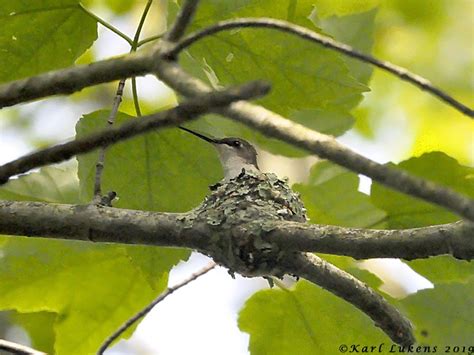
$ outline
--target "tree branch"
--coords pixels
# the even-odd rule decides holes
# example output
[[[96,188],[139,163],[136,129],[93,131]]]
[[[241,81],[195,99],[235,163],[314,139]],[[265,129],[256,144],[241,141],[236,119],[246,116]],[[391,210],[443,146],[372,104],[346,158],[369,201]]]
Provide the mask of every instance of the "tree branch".
[[[93,204],[89,205],[74,205],[28,202],[0,201],[0,234],[58,239],[99,242],[131,244],[189,248],[204,251],[208,242],[206,235],[210,230],[204,225],[197,225],[191,229],[186,227],[182,221],[186,214],[172,213],[161,213],[112,208]]]
[[[86,241],[191,248],[205,253],[210,242],[208,236],[215,233],[208,224],[204,223],[190,227],[182,224],[188,214],[149,212],[114,208],[94,205],[72,205],[32,202],[0,201],[0,234]],[[436,226],[402,230],[369,230],[288,222],[271,221],[265,222],[267,232],[262,236],[266,241],[277,244],[282,251],[310,251],[349,256],[359,259],[378,258],[393,258],[414,259],[448,254],[460,259],[470,260],[474,258],[474,223],[460,222]]]
[[[216,263],[212,262],[204,268],[197,272],[192,274],[186,279],[173,286],[169,287],[147,306],[130,318],[118,329],[109,337],[105,341],[98,350],[97,354],[102,355],[105,351],[117,338],[137,321],[143,317],[151,311],[157,304],[161,302],[170,295],[177,290],[183,287],[202,276],[216,267]]]
[[[0,339],[0,350],[2,350],[6,352],[11,354],[24,355],[46,355],[46,353],[38,351],[29,347],[19,344],[12,342],[6,340]]]
[[[382,184],[391,188],[407,194],[442,206],[474,222],[474,201],[452,190],[426,180],[410,175],[404,171],[379,164],[345,147],[332,137],[306,128],[260,106],[242,101],[232,104],[228,107],[216,110],[216,112],[252,127],[268,136],[276,138],[313,153],[321,157],[332,161],[352,171],[365,175]],[[182,95],[191,97],[209,92],[212,89],[200,80],[188,74],[175,62],[162,60],[157,62],[155,68],[159,78]]]
[[[38,151],[27,155],[4,165],[0,166],[0,185],[8,181],[9,177],[26,172],[34,168],[63,161],[81,153],[85,153],[100,147],[105,147],[151,130],[169,126],[177,125],[208,111],[213,107],[226,105],[234,101],[262,96],[269,91],[269,85],[258,81],[242,86],[222,91],[214,91],[183,103],[172,109],[143,117],[139,120],[130,121],[116,128],[109,128],[97,133]]]
[[[388,303],[385,299],[369,287],[351,275],[329,263],[312,254],[307,253],[285,258],[282,263],[285,272],[296,275],[320,286],[353,305],[369,316],[375,323],[375,325],[382,329],[393,341],[400,345],[407,346],[414,344],[415,340],[412,331],[411,323],[394,307]]]
[[[87,65],[83,65],[50,72],[0,85],[0,108],[14,105],[20,103],[59,94],[70,94],[81,90],[84,88],[133,76],[140,76],[152,72],[154,61],[156,60],[153,53],[145,52],[137,52],[117,58],[100,61]]]
[[[274,29],[295,35],[306,40],[317,43],[363,62],[371,64],[383,70],[387,71],[404,80],[428,92],[469,117],[474,117],[474,110],[461,103],[439,88],[435,87],[430,81],[403,68],[386,61],[383,61],[369,55],[359,52],[350,46],[310,30],[304,27],[293,24],[286,21],[268,18],[241,18],[219,22],[189,35],[179,42],[168,54],[171,58],[175,57],[184,49],[203,38],[219,32],[236,28],[254,28],[256,27]]]
[[[165,38],[167,41],[174,42],[180,39],[183,35],[187,27],[191,21],[194,14],[198,6],[199,0],[185,0],[184,4],[183,4],[179,13],[170,30],[166,33]]]
[[[307,251],[350,256],[357,259],[382,258],[400,258],[409,260],[414,259],[426,258],[439,255],[449,254],[459,259],[470,260],[474,259],[474,224],[466,221],[460,221],[453,223],[419,228],[396,230],[375,230],[355,228],[348,228],[326,225],[306,224],[291,222],[275,222],[272,226],[272,230],[266,235],[267,241],[277,243],[283,250]]]

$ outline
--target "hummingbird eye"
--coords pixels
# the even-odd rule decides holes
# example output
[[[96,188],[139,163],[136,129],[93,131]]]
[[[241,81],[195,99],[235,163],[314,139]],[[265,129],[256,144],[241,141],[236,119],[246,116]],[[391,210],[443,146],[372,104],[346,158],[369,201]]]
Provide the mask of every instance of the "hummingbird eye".
[[[237,140],[236,140],[232,142],[232,146],[236,147],[240,147],[241,146],[241,142]]]

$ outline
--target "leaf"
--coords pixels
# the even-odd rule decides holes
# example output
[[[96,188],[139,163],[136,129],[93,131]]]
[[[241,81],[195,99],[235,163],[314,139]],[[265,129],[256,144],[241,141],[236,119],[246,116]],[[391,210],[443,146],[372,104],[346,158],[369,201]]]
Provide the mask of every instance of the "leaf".
[[[341,135],[349,129],[351,128],[354,123],[354,118],[347,112],[333,111],[317,109],[309,109],[305,110],[294,111],[290,116],[292,120],[318,132],[330,135],[337,136]]]
[[[79,195],[78,182],[75,170],[70,168],[44,167],[39,172],[35,172],[23,175],[16,179],[12,179],[0,188],[0,199],[6,200],[23,201],[39,201],[55,203],[77,203],[79,200]]]
[[[57,314],[50,312],[20,313],[16,312],[9,312],[10,320],[19,325],[27,332],[30,339],[32,347],[37,350],[42,351],[48,354],[53,354],[54,350],[55,335],[54,330],[54,324],[56,320]]]
[[[371,201],[378,207],[386,211],[387,213],[388,228],[410,228],[454,222],[459,219],[459,217],[441,207],[435,205],[394,191],[374,182],[371,189]],[[398,167],[416,176],[421,177],[452,189],[467,196],[474,197],[474,168],[459,165],[456,160],[440,152],[431,152],[415,158],[411,158],[396,165]],[[388,166],[394,166],[392,163]]]
[[[90,243],[16,237],[1,237],[0,241],[2,260],[0,267],[0,309],[12,309],[25,314],[16,321],[37,335],[37,329],[31,324],[30,313],[47,312],[54,318],[55,347],[57,354],[94,353],[105,337],[109,335],[130,316],[143,307],[160,291],[166,287],[169,269],[177,263],[189,255],[189,251],[169,248],[137,247],[128,247],[113,245],[101,245]],[[78,203],[78,181],[72,169],[65,170],[52,167],[48,167],[10,181],[0,189],[0,199],[31,200],[55,203]],[[52,322],[44,322],[42,330],[53,334]]]
[[[297,184],[293,185],[293,189],[301,193],[301,197],[306,208],[311,223],[339,225],[349,227],[373,227],[382,221],[385,217],[385,213],[371,203],[369,196],[358,191],[359,179],[357,175],[328,161],[321,161],[312,167],[308,183],[306,184]]]
[[[337,40],[350,46],[363,53],[370,54],[373,44],[373,35],[375,24],[374,20],[377,12],[375,9],[367,12],[341,17],[332,17],[317,21],[315,18],[313,22],[327,33],[332,36]],[[368,84],[373,71],[373,66],[355,59],[343,55],[342,58],[347,64],[353,76],[362,83]]]
[[[103,192],[116,191],[119,199],[114,205],[118,207],[145,210],[177,212],[182,212],[197,206],[204,198],[208,191],[208,186],[217,182],[220,178],[221,170],[217,155],[212,146],[185,132],[174,128],[161,130],[155,133],[151,133],[114,145],[107,150],[105,167],[103,177]],[[90,202],[98,152],[78,156],[79,169],[78,173],[82,199]],[[81,117],[76,127],[77,137],[82,137],[106,126],[108,111],[97,111]],[[119,112],[116,121],[118,125],[135,118]]]
[[[0,26],[2,30],[0,34],[0,82],[10,81],[44,72],[49,70],[61,68],[71,65],[86,49],[90,47],[97,37],[96,22],[82,11],[77,0],[28,0],[22,1],[0,0]]]
[[[413,260],[406,263],[415,271],[428,279],[435,284],[450,282],[464,282],[474,275],[474,261],[457,260],[450,256],[438,256],[427,259]]]
[[[412,228],[453,222],[459,219],[457,216],[440,207],[383,187],[379,184],[373,182],[371,197],[373,203],[387,212],[388,228]],[[468,196],[474,197],[474,169],[459,165],[456,160],[440,152],[425,153],[420,157],[408,159],[397,166],[415,175],[438,183]],[[474,268],[472,262],[457,260],[451,257],[436,257],[427,259],[407,262],[410,267],[434,283],[457,281],[464,281],[473,274]]]
[[[325,18],[333,15],[342,16],[350,15],[370,10],[379,5],[380,0],[315,0],[314,2],[316,7],[317,15],[321,18]]]
[[[115,191],[120,199],[113,206],[124,208],[178,212],[186,211],[198,205],[207,194],[208,186],[218,181],[221,169],[214,148],[191,135],[174,128],[147,134],[115,145],[107,150],[103,180],[103,191]],[[128,246],[126,249],[132,263],[149,282],[151,287],[156,288],[157,276],[156,270],[168,268],[189,257],[191,251],[184,249],[151,247],[147,246]],[[79,167],[78,172],[80,182],[82,198],[90,201],[97,159],[97,152],[78,156]],[[97,111],[81,118],[76,127],[78,138],[106,126],[108,111]],[[118,125],[130,120],[138,119],[119,112],[116,121]]]
[[[54,240],[16,238],[7,242],[3,248],[3,255],[0,267],[0,308],[5,309],[13,309],[19,312],[26,313],[45,311],[58,314],[55,324],[56,339],[55,350],[57,354],[79,354],[94,353],[103,340],[133,314],[150,302],[157,293],[149,287],[147,281],[131,267],[125,249],[114,245],[97,245],[80,242],[66,242]],[[166,287],[167,273],[161,278],[160,289]],[[156,270],[158,274],[164,270]]]
[[[422,344],[439,345],[438,351],[445,352],[446,345],[455,346],[472,346],[472,336],[474,333],[474,299],[471,297],[474,293],[474,281],[472,277],[469,282],[465,284],[458,284],[454,283],[437,285],[434,289],[428,289],[419,291],[415,294],[411,295],[400,301],[408,314],[409,319],[414,323],[416,332],[419,334],[418,339]]]
[[[207,79],[215,86],[233,84],[249,80],[266,79],[272,82],[272,92],[260,102],[268,108],[314,128],[322,127],[332,134],[339,134],[348,128],[353,122],[348,112],[358,103],[367,87],[354,79],[340,55],[317,44],[308,42],[294,36],[269,29],[260,29],[250,28],[224,32],[202,40],[191,47],[189,52],[193,59],[185,58],[185,67],[196,72],[196,66],[201,67],[201,78]],[[273,2],[268,0],[255,2],[242,1],[232,2],[220,0],[202,3],[198,10],[193,24],[194,28],[201,28],[224,18],[269,16],[280,19],[284,19],[309,28],[318,31],[308,18],[312,10],[312,1]],[[212,126],[221,128],[226,135],[240,136],[259,144],[263,148],[274,153],[295,156],[307,154],[275,140],[269,140],[246,129],[222,119],[216,120],[212,118]]]
[[[266,354],[283,355],[297,353],[302,355],[325,354],[335,354],[339,352],[338,346],[342,344],[375,344],[387,341],[387,337],[377,328],[373,324],[370,319],[352,306],[338,298],[306,281],[299,281],[294,289],[290,290],[269,289],[257,292],[249,298],[240,312],[238,322],[240,329],[250,335],[249,349],[252,355],[262,355]]]

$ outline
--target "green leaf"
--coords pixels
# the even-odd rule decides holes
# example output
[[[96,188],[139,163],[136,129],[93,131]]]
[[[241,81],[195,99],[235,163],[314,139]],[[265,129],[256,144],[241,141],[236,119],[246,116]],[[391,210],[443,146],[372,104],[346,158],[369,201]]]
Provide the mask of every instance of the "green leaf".
[[[328,161],[321,161],[312,167],[308,183],[306,184],[297,184],[293,185],[293,189],[301,193],[301,197],[307,210],[311,223],[337,225],[349,227],[373,227],[377,225],[385,218],[385,213],[371,204],[369,196],[358,191],[359,179],[357,175]]]
[[[57,354],[79,354],[94,353],[103,340],[133,314],[150,302],[157,293],[149,287],[147,281],[131,267],[125,248],[112,245],[96,245],[79,242],[68,242],[51,240],[16,238],[7,242],[3,248],[3,255],[0,267],[0,309],[12,309],[24,313],[45,311],[58,314],[55,324],[56,339],[55,350]],[[156,274],[162,274],[160,289],[166,287],[167,277],[166,270],[156,270]]]
[[[316,129],[321,129],[328,133],[336,135],[346,130],[353,123],[349,112],[362,98],[362,92],[367,91],[367,87],[354,79],[340,55],[321,46],[275,30],[250,28],[224,32],[200,41],[191,47],[189,51],[193,59],[183,56],[185,67],[195,73],[200,66],[201,73],[200,77],[208,80],[214,86],[233,84],[249,80],[266,79],[272,82],[272,93],[260,101],[266,107]],[[224,18],[270,16],[274,18],[283,19],[319,31],[308,18],[312,10],[312,1],[307,0],[303,1],[277,2],[268,0],[255,2],[243,1],[232,2],[220,0],[201,3],[193,23],[194,29],[203,27]],[[217,120],[212,118],[213,127],[219,126],[226,135],[241,136],[259,144],[263,148],[275,153],[293,156],[307,154],[275,140],[270,140],[223,119]]]
[[[186,249],[156,247],[150,246],[126,246],[125,248],[130,261],[135,268],[140,272],[154,290],[161,290],[163,275],[159,272],[167,271],[180,262],[188,259],[190,255],[190,251]]]
[[[411,295],[400,301],[406,310],[409,318],[415,326],[415,330],[418,334],[417,338],[421,344],[439,345],[438,351],[444,354],[446,345],[457,346],[473,346],[472,339],[474,332],[474,300],[472,296],[474,293],[474,279],[472,278],[467,284],[458,284],[454,283],[437,285],[434,289],[428,289],[419,291],[415,294]],[[474,350],[472,347],[470,351]]]
[[[22,1],[0,0],[0,61],[0,82],[9,81],[72,65],[78,57],[90,47],[97,37],[96,21],[87,15],[80,9],[78,0],[28,0]]]
[[[35,172],[24,175],[16,179],[12,179],[6,184],[0,187],[0,199],[4,200],[25,201],[38,201],[56,203],[77,203],[79,200],[79,188],[75,170],[70,168],[44,167],[39,172]]]
[[[228,84],[261,78],[270,80],[273,86],[271,94],[262,101],[267,107],[287,116],[292,110],[311,108],[332,109],[351,108],[366,88],[351,77],[343,62],[337,53],[325,49],[320,46],[277,31],[266,29],[244,29],[223,33],[206,39],[193,46],[189,52],[198,60],[203,58],[216,74],[220,84]],[[232,17],[261,16],[269,16],[285,20],[291,17],[290,21],[317,30],[306,17],[310,15],[312,8],[312,1],[299,1],[290,14],[287,2],[258,1],[232,12],[233,4],[223,13],[215,14],[219,17],[226,13]],[[213,13],[205,5],[198,10],[195,26],[201,27],[209,21],[209,17]]]
[[[31,340],[31,344],[34,349],[50,354],[54,354],[54,344],[55,340],[54,325],[57,315],[56,313],[48,312],[22,313],[14,312],[10,312],[10,320],[14,323],[20,325],[28,334]]]
[[[250,335],[249,349],[252,355],[262,355],[266,354],[283,355],[298,353],[299,355],[328,354],[337,354],[339,344],[375,344],[388,341],[387,337],[375,326],[370,319],[352,306],[340,299],[306,281],[299,281],[294,289],[290,290],[269,289],[258,292],[248,299],[239,315],[239,328]]]
[[[145,210],[180,212],[186,211],[198,205],[204,198],[208,192],[208,186],[217,182],[221,176],[221,168],[217,158],[217,154],[212,146],[185,132],[174,128],[161,130],[155,133],[151,133],[114,145],[107,150],[105,167],[103,177],[103,192],[116,191],[119,199],[114,205],[118,207]],[[89,202],[92,196],[94,176],[98,153],[94,153],[78,156],[79,168],[78,172],[82,199]],[[81,118],[76,127],[77,137],[81,137],[105,127],[108,111],[96,111]],[[116,121],[118,125],[135,118],[119,112]]]
[[[435,284],[450,282],[464,282],[474,275],[474,262],[462,260],[458,260],[450,256],[438,256],[427,259],[414,260],[406,263],[415,271],[428,279]]]
[[[410,228],[454,222],[460,218],[448,211],[440,207],[422,200],[399,193],[384,187],[377,183],[372,183],[371,199],[374,204],[387,212],[388,228]],[[421,157],[411,158],[396,165],[398,167],[412,174],[451,188],[456,191],[467,196],[474,197],[474,168],[459,165],[456,160],[440,152],[425,153]],[[388,166],[394,166],[392,163]]]
[[[309,109],[305,110],[294,111],[290,116],[292,120],[318,132],[334,136],[339,136],[351,128],[354,123],[354,118],[347,112],[334,111],[318,109]]]
[[[49,312],[54,319],[54,332],[56,336],[55,350],[58,354],[91,353],[95,352],[102,341],[129,317],[143,307],[166,286],[168,273],[172,266],[189,255],[189,251],[162,248],[144,247],[128,247],[113,245],[98,245],[90,243],[16,237],[1,237],[0,241],[2,260],[0,267],[0,309],[13,309],[26,315],[16,322],[33,332],[33,339],[40,337],[29,320],[24,318],[35,317],[29,313]],[[78,181],[74,171],[48,167],[35,172],[10,181],[0,189],[0,199],[31,200],[55,203],[78,203]],[[42,330],[47,333],[53,334],[52,322],[44,322]]]
[[[221,169],[213,147],[189,134],[174,128],[147,134],[115,145],[107,150],[103,178],[103,192],[115,191],[120,199],[113,206],[124,208],[178,212],[186,211],[198,205],[208,193],[208,186],[218,181]],[[189,257],[190,251],[185,249],[163,248],[144,246],[128,246],[126,249],[132,263],[149,282],[152,288],[156,288],[156,284],[159,280],[156,270],[166,269]],[[92,198],[93,184],[98,153],[94,153],[78,156],[79,167],[78,172],[80,183],[82,199],[89,202]],[[77,136],[81,137],[104,127],[108,116],[108,111],[97,111],[81,118],[76,127]],[[138,119],[119,112],[116,121],[118,125],[130,120]]]
[[[375,24],[374,20],[377,12],[375,9],[364,13],[341,17],[332,17],[321,20],[313,19],[316,25],[320,27],[327,33],[332,36],[337,40],[351,46],[360,52],[370,54],[373,44],[373,35]],[[355,59],[343,55],[343,60],[347,63],[352,75],[359,81],[367,85],[373,71],[373,66]]]
[[[342,16],[350,15],[370,10],[379,5],[380,0],[314,0],[315,5],[317,14],[320,18],[328,17],[333,15]]]

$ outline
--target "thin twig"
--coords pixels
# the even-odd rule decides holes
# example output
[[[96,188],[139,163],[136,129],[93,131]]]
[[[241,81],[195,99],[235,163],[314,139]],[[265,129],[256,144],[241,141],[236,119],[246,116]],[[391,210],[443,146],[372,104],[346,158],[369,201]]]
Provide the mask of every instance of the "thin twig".
[[[434,86],[430,81],[403,68],[386,61],[380,60],[372,56],[359,52],[350,46],[300,26],[281,20],[266,18],[242,18],[232,20],[222,21],[187,36],[178,43],[168,53],[171,57],[175,57],[183,50],[202,38],[219,32],[236,28],[261,27],[274,29],[296,35],[304,39],[315,42],[366,63],[369,63],[381,69],[389,72],[395,75],[401,79],[411,83],[439,98],[449,105],[461,112],[470,117],[474,117],[474,110],[461,103],[442,90]]]
[[[0,185],[6,183],[10,177],[26,172],[34,168],[63,161],[69,159],[77,154],[89,152],[99,147],[106,147],[117,142],[125,140],[153,129],[169,126],[178,125],[187,120],[192,119],[216,107],[229,104],[234,101],[243,100],[262,96],[269,92],[270,86],[265,83],[256,81],[248,84],[226,90],[212,92],[198,98],[192,99],[172,109],[143,117],[142,119],[129,121],[116,129],[111,127],[99,132],[61,144],[37,151],[19,158],[4,165],[0,166]]]
[[[132,39],[112,25],[106,21],[102,19],[86,8],[80,3],[78,5],[80,9],[86,13],[87,15],[91,17],[99,23],[126,41],[131,45],[132,45]]]
[[[5,340],[1,339],[0,340],[0,350],[4,351],[8,353],[19,355],[46,355],[46,353],[39,351],[23,345]]]
[[[182,37],[194,14],[196,10],[199,0],[185,0],[184,4],[183,4],[179,13],[178,14],[176,19],[173,24],[171,29],[165,34],[165,38],[167,41],[174,42],[178,40]]]
[[[102,147],[99,152],[98,160],[96,166],[96,170],[94,188],[94,198],[96,199],[100,198],[102,194],[101,183],[102,175],[104,167],[105,161],[105,157],[106,147]],[[114,124],[118,111],[119,106],[122,100],[125,83],[127,79],[121,79],[119,83],[110,113],[107,122],[108,126],[112,126]]]
[[[380,327],[395,343],[405,346],[412,345],[415,341],[412,331],[411,323],[394,307],[388,303],[385,299],[365,284],[346,272],[338,268],[313,254],[307,253],[302,254],[295,254],[290,257],[286,257],[282,262],[282,266],[287,273],[292,274],[305,279],[325,289],[358,308],[373,320],[376,326]]]
[[[104,168],[106,147],[102,147],[99,152],[98,160],[96,166],[96,170],[94,188],[94,199],[98,201],[102,199],[102,185],[101,181]],[[118,111],[119,106],[122,101],[123,93],[126,80],[125,78],[120,80],[113,103],[111,111],[107,120],[108,125],[111,126],[114,124]],[[147,15],[150,8],[152,4],[153,0],[148,0],[141,17],[135,33],[130,52],[134,52],[136,50],[140,35],[142,29]],[[135,78],[132,78],[133,82],[134,90],[135,95],[136,93],[136,83]]]
[[[109,346],[124,332],[136,322],[150,312],[157,304],[161,302],[170,295],[174,292],[186,285],[202,276],[211,270],[216,267],[216,263],[212,262],[209,265],[197,272],[192,274],[191,276],[177,284],[173,286],[169,287],[147,306],[130,318],[108,338],[104,342],[99,349],[97,353],[98,355],[102,355]]]
[[[341,144],[333,137],[311,130],[300,124],[291,121],[263,107],[240,100],[225,108],[214,111],[240,122],[257,130],[267,136],[274,137],[317,155],[322,158],[330,160],[357,173],[365,175],[384,185],[412,196],[417,197],[444,207],[474,222],[474,200],[462,195],[455,191],[432,182],[413,176],[402,170],[379,164],[355,152]],[[202,81],[185,72],[179,65],[171,61],[157,61],[155,68],[158,77],[169,86],[182,95],[190,97],[208,92],[212,89]]]
[[[146,38],[138,42],[137,47],[137,48],[142,46],[142,45],[146,44],[150,42],[152,42],[159,39],[163,37],[163,34],[159,34],[161,35],[157,35]]]

